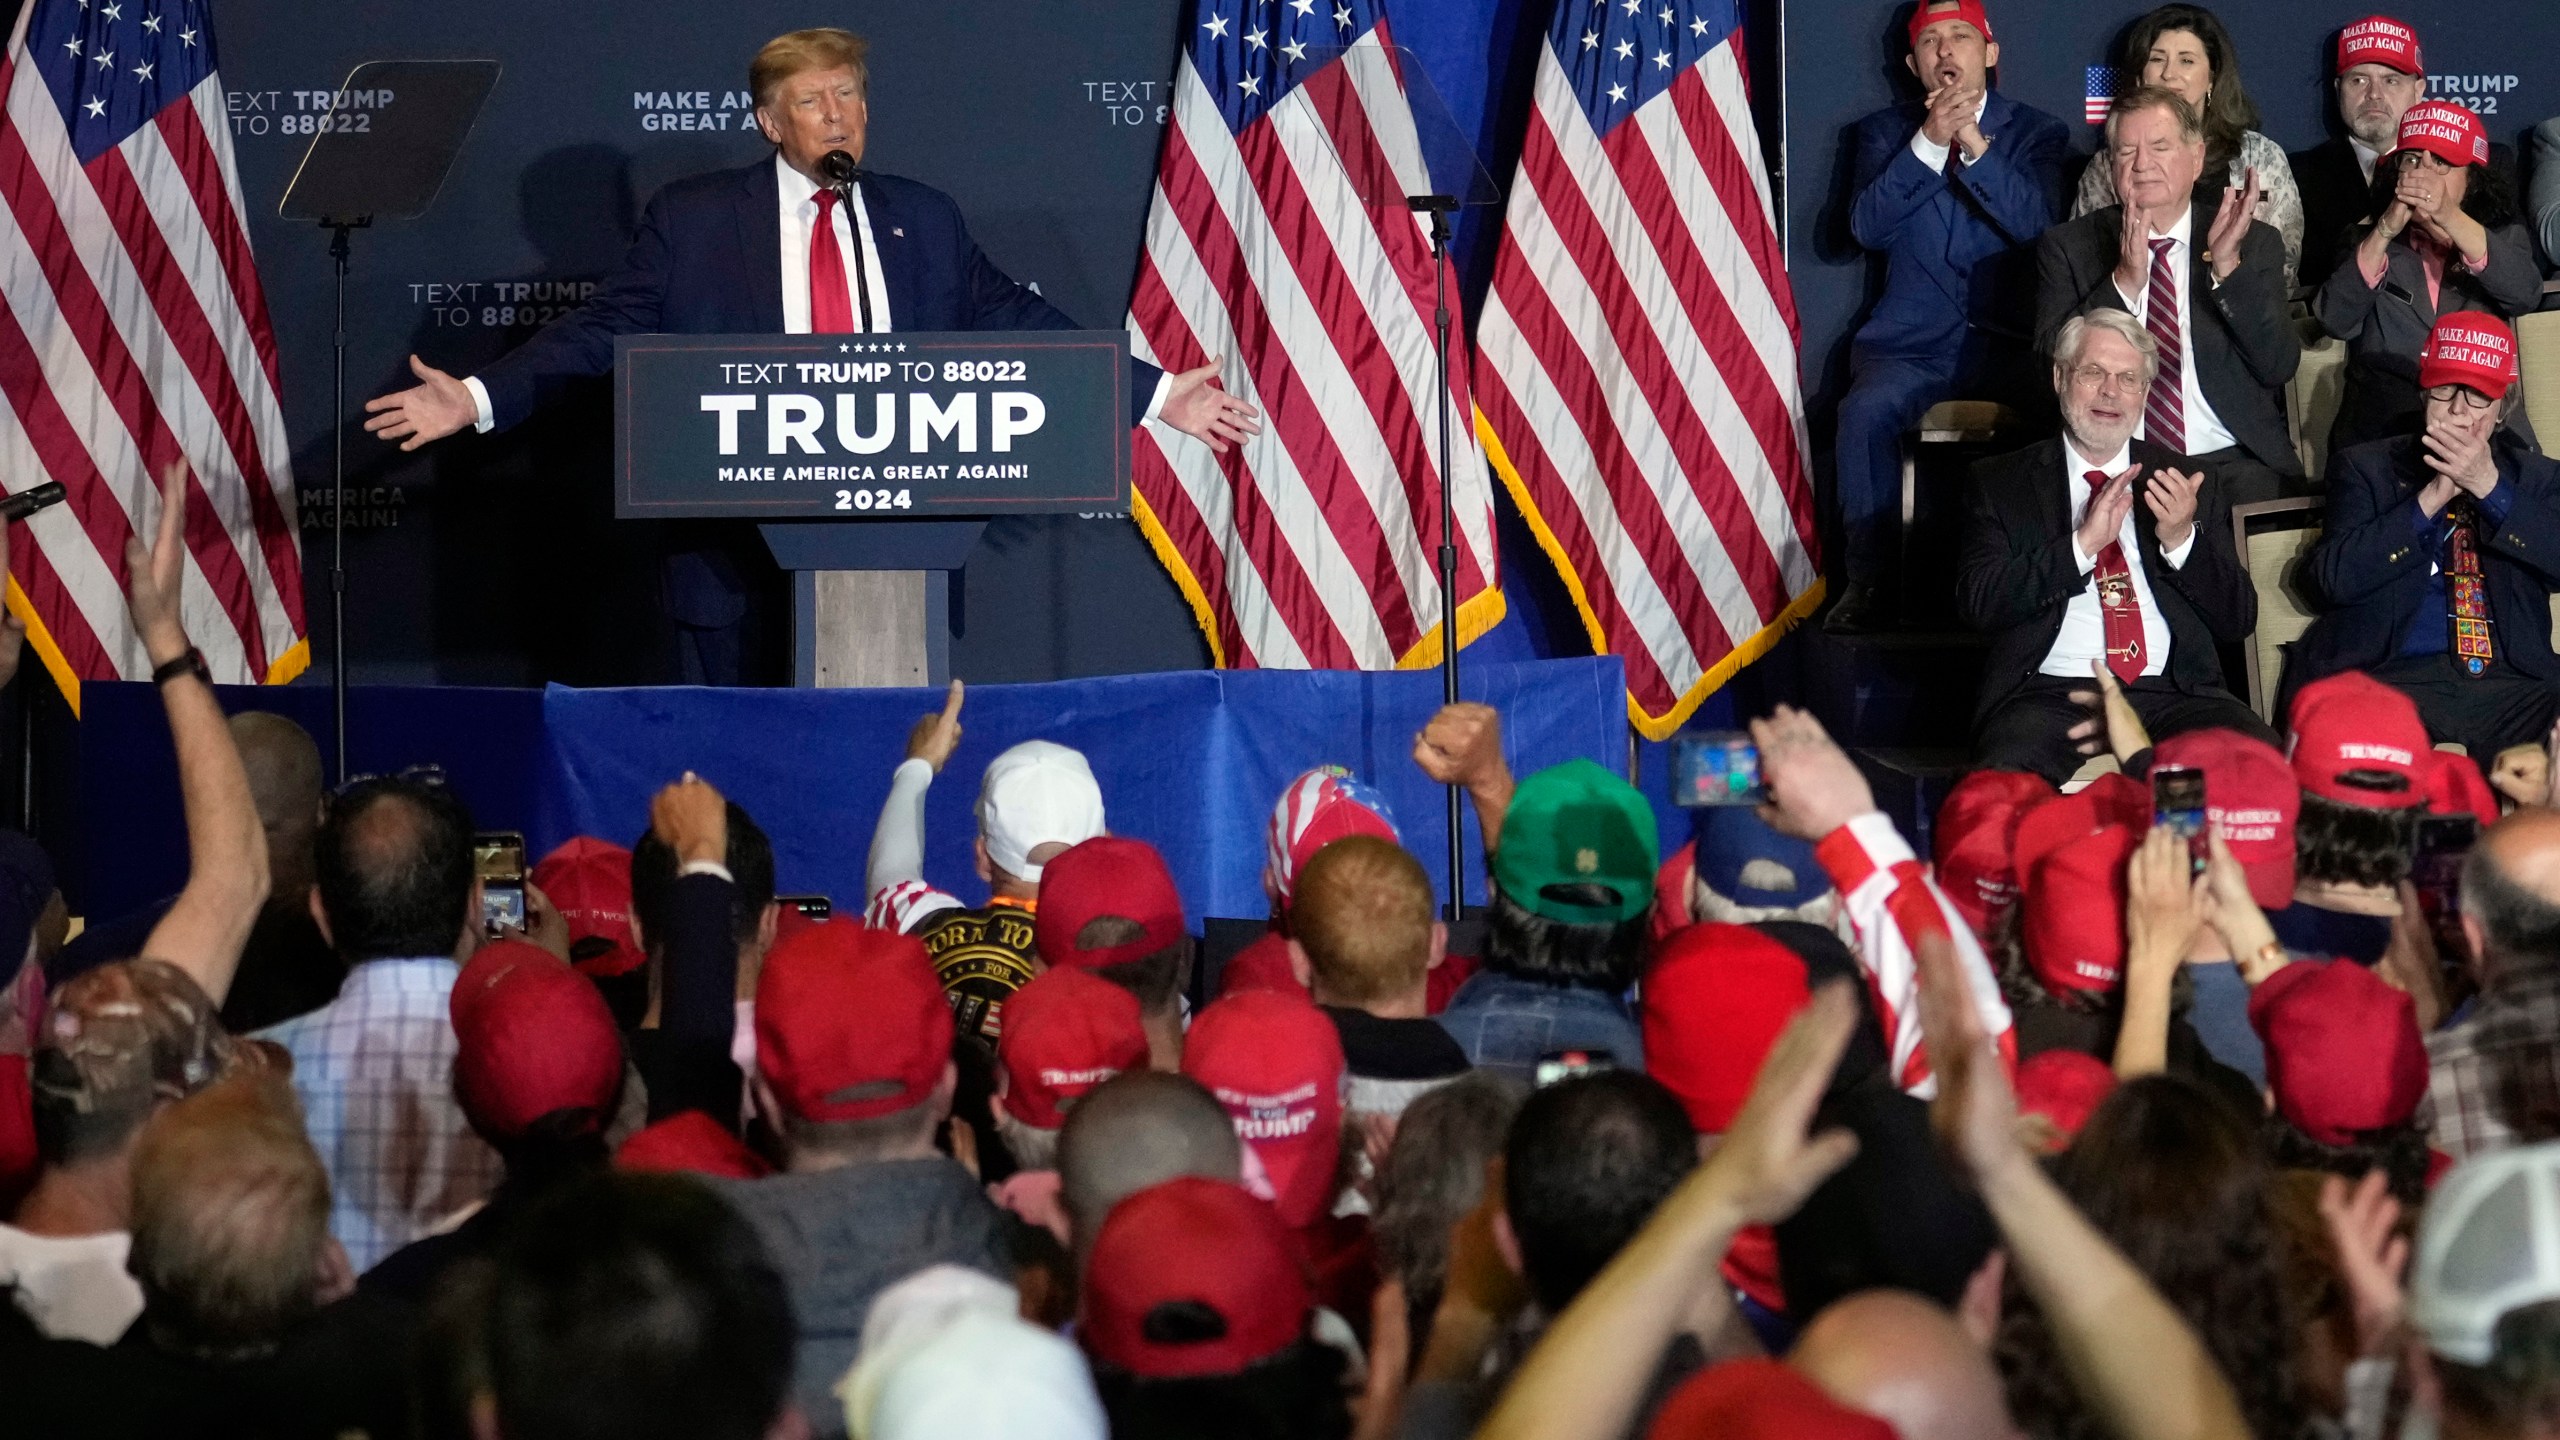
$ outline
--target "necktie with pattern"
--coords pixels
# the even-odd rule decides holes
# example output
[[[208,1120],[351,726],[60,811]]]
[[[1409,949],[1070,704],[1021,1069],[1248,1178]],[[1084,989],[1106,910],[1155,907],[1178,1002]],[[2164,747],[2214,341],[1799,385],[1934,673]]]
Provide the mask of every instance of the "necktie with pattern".
[[[2185,452],[2183,406],[2183,346],[2178,321],[2178,279],[2170,259],[2175,240],[2160,236],[2149,241],[2152,253],[2145,324],[2158,346],[2158,369],[2146,400],[2144,438],[2170,450]]]
[[[816,195],[818,209],[811,236],[809,254],[810,333],[851,333],[856,329],[843,259],[832,225],[832,215],[839,196],[833,191],[821,188]]]
[[[2452,652],[2460,670],[2471,676],[2484,675],[2495,661],[2490,616],[2477,551],[2477,508],[2469,496],[2458,494],[2446,511],[2451,523],[2443,564],[2446,581]]]
[[[2097,555],[2093,572],[2101,608],[2107,666],[2121,682],[2129,685],[2141,677],[2147,666],[2141,605],[2132,584],[2130,570],[2119,539],[2111,539]],[[2111,478],[2104,471],[2092,470],[2085,473],[2092,503]]]

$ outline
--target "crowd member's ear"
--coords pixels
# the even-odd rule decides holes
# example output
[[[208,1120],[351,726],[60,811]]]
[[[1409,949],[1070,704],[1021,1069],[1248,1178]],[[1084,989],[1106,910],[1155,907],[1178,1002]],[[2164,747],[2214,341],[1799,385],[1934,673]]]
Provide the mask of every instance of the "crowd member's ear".
[[[1494,1243],[1506,1266],[1515,1275],[1525,1277],[1525,1265],[1515,1231],[1508,1217],[1507,1207],[1497,1204],[1490,1219]],[[1488,1184],[1492,1183],[1499,1178],[1498,1172],[1489,1177]]]
[[[2001,1303],[2006,1270],[2006,1251],[1995,1247],[1968,1280],[1957,1306],[1957,1319],[1963,1328],[1987,1353],[1994,1347],[2001,1321]]]
[[[781,906],[779,901],[770,901],[763,907],[758,920],[755,942],[758,953],[769,952],[776,941]]]
[[[973,840],[973,856],[975,872],[982,883],[993,885],[995,877],[994,868],[988,852],[983,833]]]
[[[315,1304],[324,1308],[353,1294],[356,1288],[356,1276],[349,1256],[336,1236],[326,1236],[323,1241],[315,1278]]]
[[[319,887],[315,884],[309,892],[307,903],[309,913],[324,942],[334,947],[335,942],[331,924]]]
[[[1292,974],[1303,989],[1312,989],[1313,966],[1301,940],[1292,937],[1286,944]]]
[[[2461,930],[2469,957],[2468,963],[2471,976],[2476,983],[2486,975],[2488,954],[2485,931],[2476,918],[2466,910],[2460,914]]]
[[[1435,922],[1432,927],[1426,970],[1439,968],[1447,958],[1448,928],[1446,922]]]
[[[946,1061],[945,1067],[932,1095],[932,1103],[937,1117],[946,1117],[950,1115],[956,1094],[957,1078],[956,1062]]]
[[[784,1112],[768,1080],[760,1071],[749,1077],[749,1090],[756,1111],[777,1134],[784,1132]]]

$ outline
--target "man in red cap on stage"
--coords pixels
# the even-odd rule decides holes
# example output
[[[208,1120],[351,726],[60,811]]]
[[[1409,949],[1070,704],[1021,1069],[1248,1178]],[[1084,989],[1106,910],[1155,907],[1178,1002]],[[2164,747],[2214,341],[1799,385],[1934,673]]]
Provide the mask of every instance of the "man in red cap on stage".
[[[2375,164],[2398,146],[2401,115],[2426,94],[2427,82],[2419,37],[2413,26],[2389,16],[2371,15],[2341,28],[2334,49],[2333,80],[2338,117],[2345,132],[2289,157],[2304,208],[2303,246],[2297,273],[2303,283],[2317,286],[2333,272],[2344,255],[2349,231],[2369,215]]]
[[[2554,720],[2560,665],[2550,643],[2551,594],[2560,584],[2560,467],[2500,428],[2518,399],[2519,354],[2513,329],[2497,317],[2465,311],[2440,320],[2419,365],[2425,417],[2419,434],[2349,448],[2332,458],[2326,533],[2308,562],[2309,585],[2325,610],[2292,650],[2286,678],[2287,692],[2339,671],[2361,670],[2411,696],[2433,740],[2461,742],[2475,758],[2546,736]]]

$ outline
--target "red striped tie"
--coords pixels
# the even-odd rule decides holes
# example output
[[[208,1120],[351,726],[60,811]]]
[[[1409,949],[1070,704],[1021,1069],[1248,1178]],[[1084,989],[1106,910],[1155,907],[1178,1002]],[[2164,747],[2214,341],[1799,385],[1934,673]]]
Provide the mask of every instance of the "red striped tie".
[[[832,226],[832,213],[838,197],[833,190],[821,189],[816,194],[818,209],[811,237],[809,256],[810,333],[852,333],[856,328],[842,254]]]
[[[2172,238],[2151,239],[2152,261],[2149,278],[2146,326],[2157,343],[2158,369],[2146,400],[2144,437],[2154,443],[2183,454],[2185,447],[2183,407],[2183,347],[2178,322],[2177,278],[2171,263]]]
[[[2123,684],[2131,685],[2141,677],[2147,666],[2140,602],[2131,584],[2130,570],[2120,540],[2111,540],[2095,558],[2094,574],[2100,600],[2107,666]],[[2104,471],[2092,470],[2083,475],[2091,494],[2091,504],[2111,479]]]

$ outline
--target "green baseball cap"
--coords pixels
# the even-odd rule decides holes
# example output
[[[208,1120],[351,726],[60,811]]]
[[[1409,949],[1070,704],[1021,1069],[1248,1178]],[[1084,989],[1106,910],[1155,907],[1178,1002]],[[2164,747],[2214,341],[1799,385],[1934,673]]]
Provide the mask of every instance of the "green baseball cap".
[[[1643,914],[1650,904],[1659,855],[1656,821],[1650,803],[1631,785],[1589,760],[1577,759],[1535,773],[1519,784],[1504,818],[1491,866],[1495,881],[1514,902],[1545,918],[1572,924],[1616,924]]]

